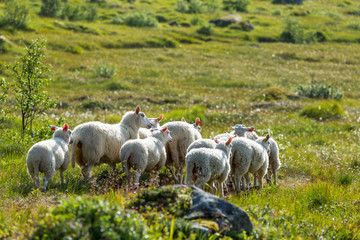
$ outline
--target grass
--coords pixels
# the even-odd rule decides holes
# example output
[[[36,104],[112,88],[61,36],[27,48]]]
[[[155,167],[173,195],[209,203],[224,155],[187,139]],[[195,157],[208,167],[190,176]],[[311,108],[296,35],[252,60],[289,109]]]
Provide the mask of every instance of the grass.
[[[139,105],[148,117],[157,117],[163,112],[164,118],[163,123],[185,117],[190,123],[198,116],[202,118],[202,137],[214,136],[225,131],[231,131],[230,127],[238,123],[254,126],[260,135],[270,132],[279,144],[282,166],[279,172],[279,187],[265,185],[265,190],[228,195],[227,199],[248,212],[255,227],[252,239],[359,239],[359,233],[359,168],[360,141],[359,126],[360,100],[358,44],[357,15],[347,13],[357,11],[357,5],[354,0],[340,7],[337,1],[305,1],[303,6],[279,5],[257,0],[251,1],[245,13],[240,13],[244,20],[249,20],[256,27],[253,31],[245,32],[233,27],[220,28],[212,26],[210,36],[198,34],[200,26],[194,22],[205,24],[211,19],[221,17],[229,13],[220,8],[211,13],[183,14],[175,10],[177,1],[108,1],[93,5],[97,10],[99,18],[95,22],[80,21],[72,22],[64,20],[39,16],[41,1],[29,1],[30,20],[25,31],[1,28],[0,33],[11,43],[11,47],[0,53],[0,78],[12,78],[5,67],[24,53],[23,47],[33,38],[47,38],[46,62],[52,66],[48,76],[53,80],[46,90],[62,104],[48,112],[44,119],[36,123],[34,137],[20,135],[20,114],[11,109],[13,99],[10,92],[8,102],[0,105],[0,109],[9,108],[6,117],[0,116],[0,238],[26,238],[49,209],[64,200],[92,195],[124,208],[133,196],[125,194],[114,185],[104,185],[102,180],[107,178],[110,167],[103,165],[93,169],[94,184],[85,183],[81,177],[80,169],[70,167],[65,174],[66,185],[62,187],[57,173],[47,193],[34,190],[32,182],[27,173],[25,162],[27,150],[36,142],[50,137],[52,132],[46,130],[48,125],[67,122],[72,130],[78,124],[88,121],[119,122],[123,114]],[[343,97],[340,102],[318,99],[298,99],[282,97],[273,99],[259,98],[259,93],[274,93],[282,96],[296,93],[297,87],[310,85],[315,80],[341,90]],[[309,44],[295,44],[279,42],[284,25],[283,19],[294,13],[307,13],[293,16],[307,32],[316,31],[326,34],[326,41]],[[144,12],[145,8],[148,14],[161,20],[156,28],[139,28],[110,23],[115,16],[124,17],[131,13]],[[318,106],[325,106],[342,116],[321,121],[327,112]],[[191,27],[172,27],[167,24],[173,21],[187,23]],[[124,177],[120,171],[112,176],[120,183]],[[307,109],[310,117],[303,117],[300,113]],[[3,12],[4,3],[0,3],[0,16]],[[170,235],[171,226],[168,230],[166,237]]]

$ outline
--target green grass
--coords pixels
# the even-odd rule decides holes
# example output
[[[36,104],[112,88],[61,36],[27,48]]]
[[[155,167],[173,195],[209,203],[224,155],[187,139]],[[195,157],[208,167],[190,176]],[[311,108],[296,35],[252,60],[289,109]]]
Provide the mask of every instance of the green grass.
[[[109,166],[103,165],[93,169],[92,174],[98,180],[91,184],[83,182],[79,168],[69,168],[65,175],[66,185],[62,187],[57,173],[46,194],[33,189],[33,183],[28,175],[25,162],[28,149],[38,141],[51,137],[47,125],[69,123],[71,129],[85,121],[119,122],[123,114],[139,105],[148,117],[157,117],[163,112],[163,123],[185,117],[188,122],[193,122],[197,116],[202,120],[202,136],[207,138],[229,130],[237,123],[253,126],[260,135],[270,132],[279,144],[282,166],[279,171],[279,187],[265,185],[264,190],[230,195],[226,199],[247,210],[256,228],[250,239],[359,239],[360,163],[358,157],[360,153],[359,115],[360,111],[359,56],[358,16],[349,12],[357,13],[359,3],[355,1],[305,1],[302,6],[282,5],[256,0],[251,1],[246,13],[240,13],[244,20],[250,20],[256,29],[247,33],[232,25],[222,28],[212,26],[210,36],[198,34],[197,30],[207,21],[230,14],[221,7],[214,11],[195,14],[185,14],[175,11],[177,0],[141,1],[121,1],[111,0],[91,5],[97,9],[98,18],[95,22],[80,21],[72,22],[60,19],[39,16],[41,0],[26,1],[30,8],[30,20],[23,31],[0,27],[0,32],[11,44],[0,56],[0,78],[12,78],[5,66],[24,53],[24,46],[36,38],[47,38],[46,63],[51,64],[51,72],[47,74],[52,80],[46,90],[61,103],[35,124],[34,137],[20,135],[20,114],[11,109],[14,100],[10,92],[8,102],[0,105],[0,109],[10,108],[5,117],[0,116],[0,238],[25,238],[32,232],[49,208],[58,206],[60,200],[93,195],[123,208],[132,196],[123,193],[116,184],[103,185],[101,181],[108,176]],[[344,98],[339,102],[318,99],[266,98],[268,92],[283,95],[295,93],[298,87],[311,85],[314,81],[341,89]],[[285,19],[292,14],[306,32],[317,31],[326,35],[326,41],[310,44],[295,44],[279,42]],[[117,16],[124,17],[138,12],[143,12],[159,20],[156,28],[138,28],[110,23]],[[125,176],[120,170],[113,177],[120,183]],[[172,27],[168,25],[172,20],[190,27]],[[325,118],[328,112],[341,116]],[[1,1],[0,10],[1,16],[5,5]],[[106,67],[105,71],[99,71],[102,66]]]

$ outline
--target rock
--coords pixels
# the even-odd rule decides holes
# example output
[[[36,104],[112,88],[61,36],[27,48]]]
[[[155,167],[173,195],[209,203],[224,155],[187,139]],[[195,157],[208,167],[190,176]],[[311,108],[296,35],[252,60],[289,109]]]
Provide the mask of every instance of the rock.
[[[171,26],[175,26],[179,27],[180,26],[178,22],[177,21],[173,21],[168,24]]]
[[[244,31],[251,31],[255,29],[255,28],[252,23],[248,20],[240,22],[241,29]]]
[[[218,232],[222,232],[227,235],[238,234],[244,231],[249,234],[252,230],[252,224],[248,215],[242,210],[236,206],[216,196],[206,192],[194,186],[191,186],[193,192],[192,201],[192,206],[190,210],[184,218],[184,219],[194,221],[193,228],[200,231],[204,233],[211,233],[215,231]],[[204,225],[203,221],[207,221]],[[209,221],[213,223],[212,226]]]
[[[231,14],[221,18],[216,19],[212,19],[208,22],[211,23],[212,23],[219,27],[226,27],[231,24],[239,24],[237,23],[241,22],[242,18],[241,16],[235,14]]]

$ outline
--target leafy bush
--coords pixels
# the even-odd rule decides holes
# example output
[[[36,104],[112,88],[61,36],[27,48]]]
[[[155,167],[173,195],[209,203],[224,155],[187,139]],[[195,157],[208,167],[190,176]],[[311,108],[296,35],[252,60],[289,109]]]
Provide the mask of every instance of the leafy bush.
[[[146,212],[150,211],[155,212],[160,211],[169,214],[173,215],[176,217],[181,217],[185,216],[188,210],[190,210],[192,203],[192,188],[186,188],[178,187],[166,186],[168,187],[156,188],[150,188],[146,190],[142,191],[133,199],[127,204],[126,208],[134,209],[140,212]]]
[[[25,2],[23,2],[12,0],[6,0],[5,3],[5,9],[4,14],[2,17],[0,24],[1,27],[6,26],[10,26],[16,29],[25,29],[27,24],[27,20],[29,15],[29,9]]]
[[[146,223],[143,218],[131,211],[125,211],[116,206],[95,198],[79,198],[75,199],[71,198],[66,201],[64,200],[60,205],[56,207],[40,221],[30,239],[135,239],[147,239],[147,230]]]
[[[46,16],[49,17],[56,17],[59,12],[61,9],[61,1],[59,0],[42,0],[41,10],[40,11],[40,15]]]
[[[213,33],[213,30],[211,25],[205,25],[201,27],[196,31],[196,32],[200,34],[209,36],[210,35]]]
[[[336,87],[331,85],[323,84],[313,83],[310,85],[304,85],[300,86],[295,90],[298,95],[307,97],[311,98],[326,99],[332,99],[341,100],[343,97],[343,93]]]
[[[297,43],[304,43],[305,41],[305,33],[304,29],[299,23],[297,20],[291,18],[287,18],[286,20],[285,18],[285,26],[281,34],[280,39],[280,40],[284,42]]]
[[[87,4],[89,5],[78,5],[66,3],[67,4],[64,4],[58,16],[62,19],[73,21],[77,21],[84,20],[91,22],[96,20],[98,18],[98,14],[97,10],[94,6]]]
[[[203,22],[202,18],[197,15],[196,15],[190,20],[190,24],[194,26],[197,25],[201,25]]]
[[[156,18],[149,15],[145,13],[133,13],[129,14],[125,17],[124,22],[127,26],[138,27],[156,27],[158,26],[158,22]]]
[[[227,10],[234,10],[238,12],[247,12],[247,8],[250,3],[250,0],[223,0],[223,5],[226,11]]]
[[[106,64],[102,64],[97,66],[94,71],[96,77],[103,78],[109,78],[107,79],[113,78],[116,73],[115,67]]]
[[[110,23],[113,24],[121,25],[124,24],[124,20],[121,16],[117,15],[111,19]]]
[[[346,27],[349,29],[354,30],[360,30],[360,23],[358,22],[353,22],[349,23]]]
[[[190,13],[188,14],[195,13],[201,13],[205,10],[203,2],[200,0],[178,0],[177,3],[175,10],[182,13]]]
[[[341,107],[338,103],[324,102],[325,103],[313,105],[305,108],[304,108],[300,115],[306,117],[312,118],[318,120],[338,119],[344,116],[345,114],[342,108]]]
[[[278,16],[282,15],[282,10],[280,9],[275,9],[272,14],[274,16]]]

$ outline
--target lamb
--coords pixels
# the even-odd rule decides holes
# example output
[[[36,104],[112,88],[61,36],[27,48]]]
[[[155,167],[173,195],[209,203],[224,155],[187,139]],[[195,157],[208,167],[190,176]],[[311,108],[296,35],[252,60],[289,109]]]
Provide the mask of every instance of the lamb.
[[[215,149],[201,148],[191,150],[186,156],[186,164],[187,170],[185,182],[189,185],[193,184],[195,181],[195,185],[204,189],[204,185],[207,184],[212,188],[214,195],[217,189],[214,184],[214,180],[218,183],[219,191],[222,198],[224,196],[223,185],[228,176],[230,172],[230,166],[229,161],[231,150],[231,144],[232,138],[230,138],[225,142],[223,141],[217,144]]]
[[[187,149],[191,143],[198,139],[202,139],[200,132],[199,133],[201,123],[200,119],[196,118],[194,125],[181,121],[168,122],[162,126],[167,127],[171,133],[173,140],[171,143],[167,143],[166,146],[167,159],[165,164],[172,174],[176,182],[182,184],[183,180],[183,176],[185,165],[185,158]]]
[[[160,122],[163,118],[163,114],[162,114],[157,118],[149,118],[149,119],[153,126],[153,128],[158,129],[160,128]],[[151,130],[149,129],[144,128],[140,128],[139,131],[139,137],[140,139],[144,139],[150,136],[151,134]]]
[[[69,143],[69,139],[71,134],[71,130],[69,129],[68,124],[65,124],[63,128],[52,126],[50,126],[53,131],[55,131],[52,139],[42,141],[37,143],[30,148],[28,152],[26,161],[28,172],[34,182],[36,188],[40,188],[39,171],[45,174],[43,181],[43,186],[42,191],[46,191],[47,186],[51,182],[56,170],[60,170],[61,183],[64,184],[64,173],[67,169],[70,161]]]
[[[235,186],[237,191],[241,191],[240,181],[246,190],[249,185],[249,180],[248,173],[254,174],[259,182],[260,189],[262,189],[263,183],[263,178],[267,172],[269,161],[268,154],[269,144],[270,146],[269,140],[270,136],[268,135],[264,138],[260,138],[255,141],[242,137],[233,139],[232,150],[231,149],[232,155],[230,159],[231,170],[234,177]],[[244,175],[247,181],[247,185],[246,186],[243,177]]]
[[[253,140],[256,140],[254,139],[253,139],[252,134],[247,134],[249,133],[253,133],[253,132],[255,128],[253,127],[246,127],[245,125],[237,124],[233,127],[232,126],[233,131],[229,133],[225,133],[215,136],[216,139],[227,138],[232,137],[230,136],[236,135],[239,137],[246,137]]]
[[[148,138],[142,139],[136,139],[127,141],[122,147],[120,151],[120,161],[129,181],[129,184],[131,184],[131,179],[130,168],[133,167],[136,171],[135,175],[135,179],[133,189],[138,188],[139,184],[139,180],[141,173],[145,171],[149,172],[151,171],[155,171],[155,178],[158,174],[158,171],[164,166],[166,161],[166,157],[165,144],[172,141],[172,137],[170,135],[170,131],[165,127],[160,130],[156,129],[152,129],[152,134]]]
[[[214,141],[214,137],[213,139],[199,139],[190,144],[187,150],[187,154],[188,153],[193,149],[202,148],[206,148],[215,149],[216,146],[216,142]]]
[[[151,128],[153,125],[143,112],[139,112],[141,107],[137,106],[135,112],[130,111],[124,114],[123,118],[119,124],[107,124],[100,122],[90,122],[79,125],[74,130],[72,134],[72,167],[75,167],[75,161],[81,167],[84,178],[88,180],[90,177],[90,171],[92,167],[105,163],[109,164],[114,168],[116,167],[116,163],[120,163],[119,153],[122,145],[129,139],[138,139],[138,132],[140,127],[146,127]]]

